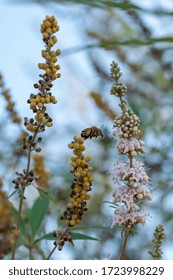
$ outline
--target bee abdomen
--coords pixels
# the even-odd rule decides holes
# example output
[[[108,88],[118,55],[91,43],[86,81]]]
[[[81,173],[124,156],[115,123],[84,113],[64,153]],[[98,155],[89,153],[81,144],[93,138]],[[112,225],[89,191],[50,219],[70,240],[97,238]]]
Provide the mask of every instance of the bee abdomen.
[[[99,136],[103,137],[103,133],[102,133],[101,129],[98,128],[94,126],[93,127],[87,128],[83,130],[82,129],[81,136],[81,137],[85,139],[85,140],[89,138],[91,139],[92,138],[97,138]]]

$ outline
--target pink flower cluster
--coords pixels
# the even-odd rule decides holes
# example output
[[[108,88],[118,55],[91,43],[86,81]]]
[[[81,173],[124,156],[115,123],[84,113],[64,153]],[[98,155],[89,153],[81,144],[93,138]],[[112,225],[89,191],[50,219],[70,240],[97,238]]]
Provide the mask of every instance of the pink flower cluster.
[[[133,224],[140,223],[145,224],[145,216],[144,212],[140,210],[139,203],[145,199],[150,200],[153,198],[147,186],[149,185],[149,178],[146,173],[145,168],[143,163],[133,158],[133,167],[130,167],[129,162],[120,161],[115,164],[112,171],[112,175],[113,181],[116,186],[116,188],[113,194],[113,201],[115,204],[116,209],[115,212],[115,216],[112,225],[113,226],[116,224],[123,224],[126,222],[130,222]]]
[[[134,156],[141,155],[139,154],[144,153],[143,149],[142,148],[144,144],[145,144],[143,140],[138,140],[137,138],[133,137],[129,140],[129,139],[122,138],[122,136],[123,132],[122,132],[121,128],[118,127],[114,129],[113,135],[114,137],[117,141],[117,147],[120,153],[123,154]]]
[[[130,212],[125,208],[122,206],[115,210],[115,216],[112,223],[112,227],[117,224],[118,225],[123,225],[123,224],[131,222],[132,225],[139,223],[141,223],[143,226],[145,223],[145,212],[140,210],[136,211],[130,211]]]

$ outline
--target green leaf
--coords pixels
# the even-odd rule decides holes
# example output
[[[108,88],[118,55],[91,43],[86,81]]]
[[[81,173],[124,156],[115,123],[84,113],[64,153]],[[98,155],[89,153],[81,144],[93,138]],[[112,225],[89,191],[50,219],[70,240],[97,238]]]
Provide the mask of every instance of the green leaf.
[[[47,4],[49,2],[53,2],[59,4],[66,4],[68,5],[75,4],[87,6],[91,8],[109,9],[118,9],[126,11],[133,10],[138,12],[142,12],[147,14],[163,16],[171,16],[173,15],[173,11],[169,9],[157,8],[152,9],[150,8],[145,8],[140,6],[126,1],[106,0],[50,0],[25,0],[25,4],[31,3],[33,2],[37,3],[41,5]],[[23,0],[15,0],[15,3],[23,3]],[[14,0],[8,0],[9,3],[14,2]]]
[[[71,236],[72,234],[72,239],[75,240],[92,240],[99,241],[99,239],[86,235],[79,233],[72,232]]]
[[[71,231],[76,230],[74,231],[79,230],[96,229],[111,229],[109,227],[97,226],[79,226],[81,227],[77,227],[71,228]]]
[[[100,47],[108,48],[114,48],[116,46],[120,46],[118,45],[125,46],[146,46],[158,43],[173,43],[173,37],[154,37],[145,39],[136,38],[124,40],[104,40],[100,41]]]
[[[35,240],[34,244],[35,242],[35,244],[41,241],[42,240],[56,240],[57,238],[53,236],[53,232],[49,232],[51,233],[46,234],[39,238],[40,239]]]
[[[29,217],[29,223],[31,230],[33,238],[36,234],[40,226],[47,211],[49,203],[49,199],[45,196],[43,197],[39,197],[35,202],[31,210]]]
[[[26,231],[25,228],[25,223],[24,218],[23,220],[21,216],[20,221],[20,230],[24,235]],[[15,221],[16,225],[17,223],[18,217],[18,213],[17,209],[13,207],[13,214]]]
[[[51,201],[55,204],[56,204],[56,201],[52,196],[50,192],[47,192],[39,188],[34,186],[34,187],[38,192],[40,196],[45,196]]]
[[[72,239],[75,240],[90,240],[99,241],[98,239],[84,234],[72,232]],[[42,240],[56,240],[57,238],[53,236],[53,235],[52,231],[51,233],[49,233],[45,235],[44,235],[40,238],[36,240],[35,239],[35,243],[37,243],[41,241]]]
[[[156,38],[152,37],[154,38],[142,39],[136,38],[124,40],[117,39],[111,40],[98,40],[98,42],[91,44],[80,46],[73,47],[69,49],[64,50],[63,52],[66,56],[67,55],[77,52],[84,51],[87,49],[102,48],[110,50],[115,50],[117,47],[118,46],[137,47],[153,45],[160,43],[167,43],[172,45],[173,41],[173,37],[160,37]]]
[[[18,189],[17,189],[14,191],[10,194],[9,193],[8,199],[12,197],[17,191],[18,193]]]

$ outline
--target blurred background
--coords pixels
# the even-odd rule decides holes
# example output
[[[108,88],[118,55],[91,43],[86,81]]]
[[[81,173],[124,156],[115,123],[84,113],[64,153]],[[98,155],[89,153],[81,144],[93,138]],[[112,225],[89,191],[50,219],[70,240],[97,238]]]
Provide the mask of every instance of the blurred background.
[[[44,48],[40,31],[40,24],[46,15],[54,15],[59,22],[60,30],[57,35],[59,41],[56,47],[61,49],[62,53],[59,59],[62,77],[55,82],[53,93],[59,102],[50,108],[50,112],[55,124],[51,129],[47,129],[43,136],[42,153],[44,157],[46,169],[50,174],[49,187],[56,202],[51,204],[44,228],[47,233],[59,228],[59,215],[65,208],[68,202],[72,177],[70,173],[70,162],[71,152],[66,145],[71,142],[74,135],[79,135],[84,128],[92,126],[102,127],[105,137],[101,139],[89,140],[86,144],[86,154],[91,155],[95,179],[92,191],[92,198],[89,204],[89,209],[82,221],[81,226],[86,227],[82,232],[98,239],[100,241],[76,240],[74,248],[67,244],[62,252],[54,252],[53,259],[118,259],[122,244],[121,231],[120,227],[110,228],[113,215],[113,210],[106,201],[112,201],[114,186],[108,171],[120,157],[116,150],[116,143],[112,136],[113,115],[119,112],[118,101],[115,97],[110,95],[111,81],[109,77],[110,63],[114,60],[119,63],[123,73],[122,81],[126,84],[128,91],[127,96],[128,104],[141,120],[141,126],[144,136],[146,154],[143,159],[147,166],[151,181],[153,200],[142,206],[148,214],[146,225],[137,227],[137,234],[128,240],[126,259],[150,259],[148,252],[151,248],[152,235],[155,228],[160,222],[164,225],[166,236],[163,248],[163,259],[173,259],[173,148],[173,38],[172,29],[173,4],[171,0],[149,1],[120,1],[113,0],[89,1],[78,0],[66,1],[31,0],[23,1],[8,1],[0,1],[0,30],[1,34],[0,55],[0,69],[6,88],[10,89],[11,98],[15,103],[15,108],[21,118],[33,116],[27,103],[28,97],[33,90],[33,84],[38,81],[40,72],[36,65],[42,61],[41,50]],[[14,192],[11,182],[16,170],[20,171],[26,164],[26,158],[21,155],[20,144],[18,140],[24,124],[18,125],[11,122],[4,98],[1,95],[0,118],[0,174],[4,181],[4,188],[10,193]],[[30,189],[26,195],[26,208],[30,209],[37,194],[34,189]],[[52,247],[52,240],[41,245],[49,252]],[[21,247],[19,254],[20,259],[25,259],[25,251]],[[16,208],[18,204],[17,194],[11,198]],[[94,226],[106,228],[94,228]]]

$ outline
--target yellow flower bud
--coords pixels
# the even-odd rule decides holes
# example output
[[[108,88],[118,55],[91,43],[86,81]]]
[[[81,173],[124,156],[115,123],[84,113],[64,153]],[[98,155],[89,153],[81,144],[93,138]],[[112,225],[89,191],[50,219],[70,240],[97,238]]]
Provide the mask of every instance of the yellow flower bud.
[[[44,104],[45,103],[45,99],[46,98],[42,97],[40,98],[40,102]]]
[[[52,80],[56,80],[57,78],[57,74],[53,74],[52,76]]]
[[[73,149],[74,147],[72,143],[70,143],[69,145],[68,143],[68,148]]]
[[[58,70],[60,70],[60,65],[58,63],[56,66],[57,71]]]
[[[46,30],[46,33],[52,33],[52,30],[49,26]]]
[[[50,54],[51,57],[56,57],[56,52],[55,51],[51,51]]]
[[[79,217],[75,214],[73,214],[72,217],[73,220],[75,220]]]
[[[49,66],[46,62],[43,67],[43,68],[45,71],[48,67],[49,69]]]
[[[46,52],[47,51],[43,50],[41,52],[43,58],[45,58],[46,54]]]
[[[39,121],[39,115],[35,115],[35,120],[38,121]]]
[[[61,53],[61,50],[59,49],[56,50],[56,54],[58,57]]]
[[[70,226],[74,226],[75,224],[75,220],[72,220],[69,222]]]
[[[58,29],[57,27],[53,27],[52,29],[52,33],[54,33],[59,30]]]
[[[51,72],[51,69],[49,68],[48,67],[45,71],[47,75],[48,73],[48,76]]]
[[[88,188],[90,186],[89,181],[88,183],[87,181],[83,183],[83,187],[86,188]],[[86,177],[85,176],[85,178],[86,178]]]
[[[52,57],[51,61],[54,63],[58,62],[57,61],[57,58],[56,57]]]
[[[41,96],[37,95],[35,101],[37,103],[41,102],[40,101],[40,97]]]
[[[46,58],[47,61],[50,61],[51,60],[51,56],[49,55],[47,55]]]
[[[57,69],[56,68],[52,68],[52,72],[54,75],[57,71]]]
[[[54,44],[57,43],[57,39],[56,36],[52,36],[52,40]]]
[[[50,38],[49,37],[49,34],[45,32],[43,34],[43,38],[46,39]]]
[[[47,124],[47,120],[45,119],[43,119],[42,122],[43,125],[46,125]]]
[[[50,101],[55,104],[56,102],[57,104],[57,101],[55,97],[56,96],[51,96]]]
[[[74,148],[77,149],[79,148],[79,144],[78,143],[74,143]]]
[[[45,99],[45,103],[49,103],[50,101],[50,97],[47,96]]]
[[[49,127],[51,127],[53,124],[51,122],[47,122],[46,126]]]
[[[38,115],[40,120],[43,119],[44,115],[45,114],[41,113]]]
[[[80,177],[81,173],[80,175],[80,172],[75,172],[74,175],[76,177]]]
[[[54,44],[55,43],[51,40],[50,39],[48,44],[51,48]]]
[[[44,69],[44,64],[42,63],[38,63],[38,68],[40,69]]]
[[[31,131],[31,125],[29,124],[27,124],[26,127],[27,130]]]
[[[77,165],[75,162],[71,162],[71,166],[74,167],[78,166]]]
[[[37,103],[34,102],[30,103],[30,109],[32,109],[32,110],[36,108],[36,104]]]
[[[35,131],[37,130],[37,126],[35,125],[32,126],[32,131],[36,132]]]
[[[61,76],[61,74],[59,73],[55,75],[58,77],[56,78],[60,78]]]
[[[80,197],[82,201],[85,200],[85,195],[80,195]]]
[[[55,18],[52,23],[53,27],[57,27],[57,20]]]
[[[38,108],[42,108],[43,106],[44,105],[40,102],[37,104]]]
[[[91,196],[90,194],[86,194],[85,199],[88,200],[92,197]]]

